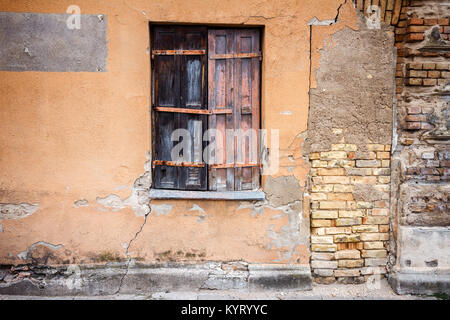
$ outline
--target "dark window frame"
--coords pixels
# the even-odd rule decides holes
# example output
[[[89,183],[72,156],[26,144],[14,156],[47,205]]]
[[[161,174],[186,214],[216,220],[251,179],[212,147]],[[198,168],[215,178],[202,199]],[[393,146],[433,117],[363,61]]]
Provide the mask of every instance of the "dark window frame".
[[[155,30],[171,29],[175,30],[179,29],[192,30],[206,30],[207,39],[206,44],[206,51],[202,59],[205,72],[204,77],[203,103],[201,110],[210,110],[209,96],[211,88],[210,69],[211,65],[209,57],[211,41],[211,34],[227,31],[248,38],[248,33],[254,33],[253,45],[257,42],[257,52],[260,54],[251,57],[245,56],[245,61],[250,61],[252,74],[256,65],[257,71],[257,78],[252,78],[256,82],[249,85],[255,90],[257,90],[257,116],[254,115],[254,106],[249,114],[256,119],[252,119],[250,124],[251,128],[261,129],[261,96],[262,68],[261,62],[262,58],[262,43],[263,29],[260,27],[212,27],[205,25],[185,26],[187,25],[172,25],[150,24],[150,35],[151,43],[150,47],[151,61],[151,89],[152,153],[152,192],[155,198],[176,198],[176,193],[183,194],[182,198],[189,198],[191,194],[193,199],[210,199],[214,198],[244,200],[247,196],[250,199],[260,200],[264,197],[259,193],[261,180],[260,167],[254,167],[247,171],[251,171],[251,189],[247,186],[244,190],[240,189],[236,190],[234,184],[231,190],[227,189],[211,190],[212,174],[213,169],[206,165],[204,169],[206,172],[206,188],[199,190],[188,191],[190,188],[181,188],[178,186],[171,190],[163,187],[157,183],[159,179],[155,162],[161,159],[156,159],[161,147],[157,144],[157,131],[160,130],[158,119],[160,111],[156,111],[158,94],[155,82],[160,75],[155,67],[155,61],[154,50],[159,50],[160,48],[155,49]],[[190,116],[206,118],[206,129],[210,127],[214,116],[208,115],[188,115]],[[242,174],[242,169],[234,166],[233,176]],[[258,164],[260,163],[259,154],[258,155]],[[237,60],[243,61],[238,56]],[[199,48],[187,48],[193,50]],[[241,75],[235,70],[235,74]],[[174,106],[179,108],[181,104]],[[235,47],[233,53],[237,52]],[[236,196],[235,192],[241,194]],[[168,47],[163,49],[171,50]],[[258,61],[255,65],[256,57]]]

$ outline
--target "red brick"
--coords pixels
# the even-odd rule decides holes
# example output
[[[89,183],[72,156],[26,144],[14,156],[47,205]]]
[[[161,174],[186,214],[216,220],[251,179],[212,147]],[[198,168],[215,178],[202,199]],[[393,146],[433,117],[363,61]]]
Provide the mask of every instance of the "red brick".
[[[424,37],[423,33],[411,33],[406,36],[406,42],[410,42],[421,41],[425,38]]]
[[[409,33],[422,33],[429,29],[431,27],[425,26],[408,26],[406,32]]]
[[[435,79],[423,79],[423,85],[426,86],[432,86],[437,84],[437,80]]]
[[[438,24],[438,19],[424,19],[423,22],[424,25],[430,26]]]
[[[407,84],[412,85],[422,85],[422,79],[420,78],[410,78],[408,79],[407,80]]]
[[[428,77],[431,78],[439,78],[440,76],[440,71],[428,71]]]
[[[449,18],[440,18],[439,20],[438,18],[437,24],[441,25],[442,26],[449,25]]]
[[[421,126],[420,122],[407,122],[405,125],[405,129],[410,130],[418,130],[422,127]]]
[[[424,24],[424,20],[423,19],[415,18],[411,18],[407,20],[409,26],[410,25],[422,25]]]
[[[405,121],[427,121],[427,117],[424,115],[407,115],[405,119],[407,120]]]
[[[409,106],[411,107],[407,107],[407,113],[410,114],[418,114],[422,113],[422,108],[419,106]]]

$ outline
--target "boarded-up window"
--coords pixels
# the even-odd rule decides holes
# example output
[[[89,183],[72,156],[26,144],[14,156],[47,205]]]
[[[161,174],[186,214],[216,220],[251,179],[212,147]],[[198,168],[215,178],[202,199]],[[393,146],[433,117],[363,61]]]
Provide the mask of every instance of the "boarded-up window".
[[[154,182],[155,188],[188,190],[211,190],[215,191],[236,190],[255,190],[259,188],[260,171],[259,150],[260,94],[260,34],[258,29],[208,29],[204,27],[160,26],[153,28],[152,39],[153,101],[153,154]],[[173,141],[173,134],[176,129],[187,129],[191,137],[190,147],[182,150],[174,156],[174,147],[183,139]],[[217,130],[222,138],[216,141],[216,150],[209,156],[203,153],[208,143],[206,132],[208,128]]]

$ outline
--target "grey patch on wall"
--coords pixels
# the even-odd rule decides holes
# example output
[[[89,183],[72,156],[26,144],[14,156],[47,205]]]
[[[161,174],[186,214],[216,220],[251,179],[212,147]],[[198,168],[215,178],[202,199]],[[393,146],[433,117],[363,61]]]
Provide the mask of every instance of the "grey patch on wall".
[[[74,202],[74,206],[75,208],[84,207],[89,205],[88,201],[84,199],[80,200]]]
[[[33,214],[39,207],[39,205],[35,204],[22,203],[20,204],[0,204],[0,221],[3,219],[21,219]]]
[[[106,34],[106,15],[101,19],[96,15],[80,15],[81,28],[70,30],[66,23],[70,15],[64,14],[19,13],[10,12],[0,12],[0,71],[36,71],[59,72],[106,72],[107,49]]]
[[[269,176],[266,181],[264,187],[264,191],[266,195],[266,198],[269,204],[274,207],[279,207],[293,202],[302,199],[303,192],[301,188],[297,179],[293,176],[282,176],[275,178]]]
[[[331,40],[320,49],[319,67],[314,70],[317,87],[310,90],[310,107],[308,125],[308,137],[304,145],[304,154],[330,150],[331,144],[342,143],[349,143],[358,144],[358,150],[364,150],[367,143],[391,144],[392,134],[392,114],[394,87],[394,38],[393,27],[383,24],[380,29],[368,29],[364,23],[360,23],[359,30],[355,31],[347,27],[331,35]],[[312,26],[312,38],[315,34],[314,31],[328,26]]]
[[[156,216],[163,215],[167,215],[169,214],[173,207],[173,205],[165,204],[161,204],[157,205],[155,204],[151,204],[151,211],[155,213]]]

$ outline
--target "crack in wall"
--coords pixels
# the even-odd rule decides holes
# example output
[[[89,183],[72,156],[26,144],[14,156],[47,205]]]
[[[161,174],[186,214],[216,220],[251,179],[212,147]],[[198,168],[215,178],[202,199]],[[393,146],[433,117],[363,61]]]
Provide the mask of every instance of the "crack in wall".
[[[126,254],[127,258],[126,269],[125,274],[121,277],[118,288],[116,292],[116,294],[120,293],[121,287],[122,289],[123,282],[126,276],[128,275],[129,269],[133,261],[129,253],[129,248],[130,250],[131,245],[137,238],[142,231],[147,221],[148,216],[150,215],[151,211],[145,215],[143,224],[141,226],[139,230],[135,235],[129,242],[126,249]]]

